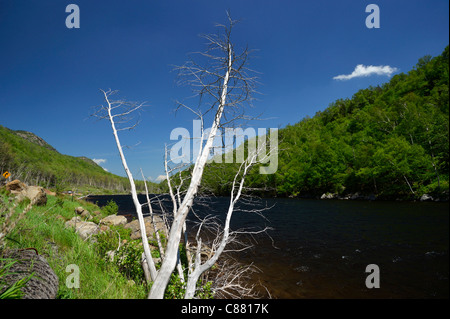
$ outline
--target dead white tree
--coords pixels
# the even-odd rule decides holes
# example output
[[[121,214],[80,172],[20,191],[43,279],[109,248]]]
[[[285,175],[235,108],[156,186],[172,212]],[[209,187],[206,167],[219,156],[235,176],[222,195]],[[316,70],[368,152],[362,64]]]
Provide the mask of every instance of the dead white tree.
[[[127,124],[133,119],[132,114],[140,109],[144,106],[144,103],[139,103],[122,100],[114,100],[110,97],[118,91],[107,91],[101,90],[103,94],[106,105],[101,105],[93,115],[94,116],[100,119],[105,119],[109,120],[124,169],[126,173],[130,183],[132,199],[135,207],[139,222],[141,235],[146,262],[152,280],[156,279],[157,273],[156,268],[152,258],[150,249],[146,233],[145,223],[142,211],[142,205],[139,201],[133,177],[129,168],[123,151],[123,147],[120,141],[118,131],[131,130],[139,123],[139,119],[132,125]]]
[[[248,154],[246,159],[240,166],[233,179],[231,193],[224,226],[222,231],[217,233],[210,248],[210,252],[206,262],[201,259],[202,243],[201,231],[203,224],[201,224],[197,232],[196,239],[196,253],[193,267],[189,267],[189,272],[185,295],[186,300],[194,297],[196,291],[197,283],[201,275],[212,267],[216,263],[228,244],[231,242],[236,241],[238,236],[244,234],[250,234],[254,235],[266,232],[269,227],[254,231],[243,230],[245,231],[232,231],[230,227],[230,223],[237,204],[243,194],[245,178],[252,166],[258,162],[258,158],[263,158],[259,162],[265,162],[263,157],[267,156],[265,143],[252,152],[248,149]],[[238,287],[239,277],[243,272],[236,272],[231,280],[225,282],[236,290],[245,290],[242,285]],[[239,250],[249,249],[249,245],[243,245]],[[260,212],[265,209],[260,209],[256,212]],[[208,221],[206,217],[203,222]],[[266,155],[260,156],[264,153]]]
[[[197,54],[203,59],[202,64],[191,60],[177,68],[184,83],[191,87],[199,98],[200,102],[197,111],[183,103],[179,103],[179,107],[192,111],[201,122],[200,146],[188,178],[185,178],[181,170],[170,168],[166,150],[165,168],[169,192],[173,208],[166,247],[161,249],[162,263],[160,269],[156,271],[148,244],[141,205],[138,200],[134,180],[128,167],[118,135],[119,131],[132,129],[135,125],[118,128],[116,124],[128,123],[133,112],[138,110],[144,105],[120,100],[112,100],[111,96],[116,92],[109,90],[103,92],[106,105],[100,107],[94,115],[110,121],[117,147],[125,170],[130,182],[132,195],[139,221],[145,256],[153,282],[148,297],[162,299],[176,266],[181,279],[184,271],[181,266],[179,253],[180,241],[184,235],[186,247],[189,251],[189,243],[186,231],[186,218],[193,208],[194,201],[197,195],[205,167],[214,148],[213,143],[220,129],[237,121],[248,118],[245,114],[245,104],[251,104],[255,90],[256,77],[248,75],[253,71],[248,68],[249,49],[245,48],[238,54],[231,39],[231,33],[236,21],[228,17],[228,25],[218,25],[221,31],[217,34],[202,36],[208,43],[208,50]],[[196,249],[195,256],[188,255],[189,264],[185,298],[195,297],[197,283],[201,275],[213,265],[225,250],[226,245],[239,234],[239,231],[230,231],[230,221],[237,202],[241,198],[246,174],[259,159],[263,164],[265,159],[256,151],[248,153],[247,158],[240,166],[234,178],[232,190],[225,223],[214,240],[207,260],[203,262],[201,257],[202,241],[200,234],[201,229],[207,225],[207,219],[202,220],[196,239]],[[179,185],[171,185],[174,171],[179,174]],[[208,119],[213,123],[207,131],[204,124]],[[271,138],[271,153],[277,150]],[[147,203],[151,211],[151,202],[147,198]],[[235,279],[227,282],[237,282]],[[265,141],[262,148],[266,148]],[[277,132],[272,133],[277,136]]]
[[[179,103],[180,107],[190,110],[201,120],[202,126],[199,151],[193,167],[189,184],[183,198],[177,197],[176,192],[170,191],[174,207],[173,221],[170,230],[164,260],[149,293],[149,298],[155,298],[160,299],[164,297],[164,293],[178,260],[179,245],[185,226],[186,218],[192,207],[200,185],[205,166],[210,156],[214,140],[222,124],[244,118],[243,103],[251,103],[255,85],[256,77],[249,76],[248,59],[250,51],[246,48],[238,54],[231,39],[232,30],[237,21],[233,20],[228,14],[228,25],[217,25],[222,31],[215,35],[206,35],[202,37],[207,41],[208,49],[204,52],[199,53],[200,58],[204,60],[202,64],[192,60],[177,68],[184,83],[191,87],[200,99],[199,108],[195,110],[183,103]],[[194,268],[194,272],[188,278],[186,298],[191,298],[195,292],[196,278],[214,263],[208,262]],[[203,129],[205,120],[211,114],[212,125],[208,131]],[[236,197],[230,203],[229,209],[233,209]],[[225,234],[229,231],[229,221],[225,226]],[[223,245],[227,243],[227,235],[225,235]],[[213,255],[218,258],[220,253]],[[203,140],[207,141],[203,146]]]

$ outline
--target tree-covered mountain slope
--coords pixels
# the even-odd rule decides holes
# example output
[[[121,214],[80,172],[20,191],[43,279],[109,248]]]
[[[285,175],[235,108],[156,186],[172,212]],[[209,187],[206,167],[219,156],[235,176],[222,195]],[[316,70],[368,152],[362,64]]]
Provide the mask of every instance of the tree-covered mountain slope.
[[[40,185],[48,188],[71,189],[75,187],[96,189],[97,192],[102,189],[120,192],[125,192],[130,189],[128,178],[118,176],[106,171],[89,158],[85,157],[75,157],[59,153],[50,145],[41,138],[30,132],[24,131],[14,131],[0,125],[0,173],[7,171],[11,173],[11,178],[18,179],[30,184]],[[138,181],[137,186],[140,191],[144,190],[143,182]],[[156,191],[157,185],[150,183],[150,190]]]
[[[397,74],[388,82],[380,86],[367,88],[356,92],[351,99],[340,99],[332,103],[328,108],[311,118],[305,118],[299,122],[279,130],[279,163],[277,173],[270,175],[260,175],[257,168],[247,177],[247,185],[252,189],[259,188],[265,190],[265,194],[296,197],[309,196],[319,196],[324,193],[331,193],[342,196],[358,193],[363,194],[373,194],[381,198],[405,198],[416,199],[425,193],[431,194],[439,198],[448,198],[449,172],[449,50],[448,45],[442,54],[433,58],[427,56],[420,59],[415,67],[406,74]],[[227,194],[234,170],[224,164],[211,164],[202,181],[203,187],[217,194]]]

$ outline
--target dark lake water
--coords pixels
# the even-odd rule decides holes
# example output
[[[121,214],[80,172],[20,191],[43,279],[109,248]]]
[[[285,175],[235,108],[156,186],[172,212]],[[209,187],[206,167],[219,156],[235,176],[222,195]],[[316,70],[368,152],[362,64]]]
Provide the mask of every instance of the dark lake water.
[[[256,214],[237,212],[233,217],[232,228],[251,227],[258,230],[268,225],[274,229],[268,231],[268,235],[256,236],[254,248],[237,256],[243,263],[254,263],[261,271],[252,277],[253,282],[259,282],[265,286],[273,298],[449,298],[449,203],[421,202],[399,202],[289,199],[262,199],[261,205],[275,206],[264,212],[265,219]],[[119,214],[133,214],[133,205],[130,196],[92,196],[88,199],[102,206],[111,198],[119,205]],[[197,212],[223,214],[229,199],[224,197],[210,199],[209,209],[197,204]],[[365,282],[368,275],[365,271],[368,264],[376,264],[380,270],[380,288],[367,289]],[[141,197],[141,203],[145,202],[145,197]],[[265,289],[261,288],[261,293],[265,294]]]

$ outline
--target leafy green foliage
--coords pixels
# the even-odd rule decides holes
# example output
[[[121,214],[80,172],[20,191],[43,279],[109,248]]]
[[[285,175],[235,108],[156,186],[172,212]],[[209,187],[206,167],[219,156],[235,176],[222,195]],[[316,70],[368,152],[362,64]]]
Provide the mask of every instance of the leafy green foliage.
[[[108,260],[107,251],[115,251],[120,248],[123,242],[129,242],[130,238],[131,230],[120,226],[115,226],[111,225],[108,231],[101,232],[95,236],[97,240],[95,245],[98,252],[100,256],[104,256]]]
[[[415,68],[406,74],[397,74],[389,82],[377,87],[371,87],[356,92],[351,99],[340,99],[330,104],[328,108],[316,114],[313,118],[305,118],[299,122],[279,130],[279,159],[277,172],[272,175],[260,175],[256,167],[246,179],[246,185],[251,188],[261,188],[266,190],[264,195],[299,196],[316,196],[328,192],[337,193],[343,195],[355,192],[368,194],[372,193],[384,198],[410,197],[418,199],[425,191],[439,197],[448,195],[449,165],[449,50],[448,45],[442,54],[434,58],[428,56],[420,59]],[[213,164],[206,168],[202,181],[202,190],[212,192],[218,195],[227,195],[237,167],[233,164]]]
[[[185,285],[181,280],[177,274],[172,274],[170,281],[166,289],[164,297],[166,299],[182,299],[184,298],[185,290]]]
[[[103,207],[102,208],[103,213],[108,216],[108,215],[112,215],[117,214],[118,210],[118,205],[111,199],[112,200],[108,201],[107,205],[106,205]]]
[[[185,288],[185,283],[183,283],[178,275],[174,273],[171,277],[164,296],[165,299],[183,299],[185,294],[186,286]],[[195,297],[198,299],[214,299],[214,294],[212,290],[212,282],[207,282],[203,284],[200,279],[197,284],[197,288]]]
[[[142,244],[136,241],[131,241],[122,246],[119,250],[115,255],[114,259],[114,263],[118,266],[119,271],[128,278],[132,280],[137,283],[144,283],[144,276],[143,269],[141,265],[141,257],[143,251]]]

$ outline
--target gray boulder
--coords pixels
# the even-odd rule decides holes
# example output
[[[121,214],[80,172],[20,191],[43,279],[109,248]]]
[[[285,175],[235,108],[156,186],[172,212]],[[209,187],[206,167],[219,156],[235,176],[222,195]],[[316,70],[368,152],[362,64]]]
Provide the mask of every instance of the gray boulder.
[[[88,239],[99,232],[100,230],[98,225],[92,222],[82,221],[80,217],[78,216],[77,216],[66,222],[65,225],[67,228],[71,227],[75,228],[76,233],[78,233],[80,237],[84,240]]]
[[[127,222],[127,221],[126,217],[118,215],[111,215],[102,219],[100,223],[104,225],[111,226],[125,225]]]
[[[124,227],[131,230],[131,239],[136,239],[141,238],[141,235],[139,221],[140,220],[136,219],[126,224]],[[144,219],[146,234],[148,238],[152,238],[154,233],[154,228],[151,222],[151,217],[145,217]],[[155,215],[154,214],[154,219],[157,227],[160,232],[166,233],[166,229],[163,221],[159,216]]]
[[[81,207],[77,207],[75,208],[75,212],[77,215],[81,215],[85,210],[84,208],[80,206]]]
[[[420,201],[433,201],[433,197],[428,194],[423,194],[420,199]]]
[[[136,219],[127,224],[123,227],[131,230],[131,239],[136,239],[141,238],[140,226],[139,223],[138,219]],[[153,234],[153,226],[151,222],[150,218],[144,218],[145,228],[147,237],[151,237]]]
[[[361,196],[359,192],[357,192],[353,194],[350,196],[351,201],[352,200],[362,199],[361,198]]]
[[[24,196],[30,199],[33,204],[36,205],[40,206],[42,205],[46,205],[47,201],[47,197],[46,192],[45,192],[43,187],[37,186],[28,186],[23,193],[23,197]]]
[[[91,216],[90,212],[82,207],[77,207],[75,208],[75,212],[78,216],[79,215],[84,219],[90,220],[93,219],[93,216]]]
[[[332,199],[336,198],[336,194],[329,193],[325,193],[319,198],[322,199]]]

